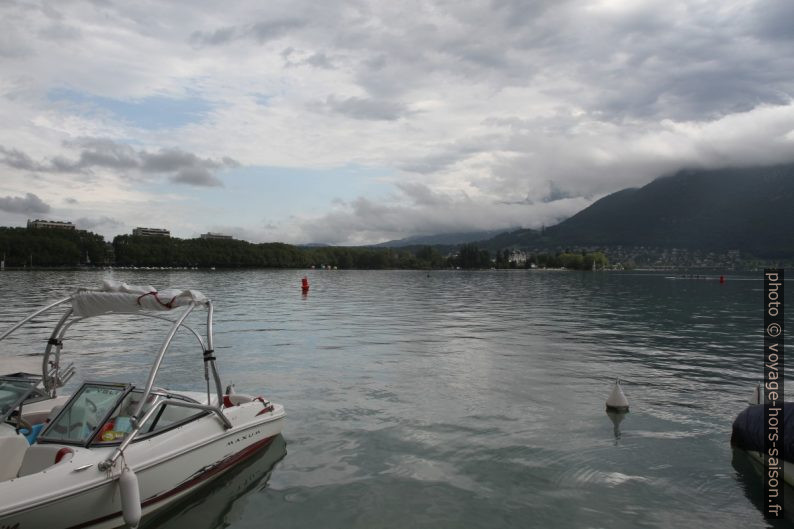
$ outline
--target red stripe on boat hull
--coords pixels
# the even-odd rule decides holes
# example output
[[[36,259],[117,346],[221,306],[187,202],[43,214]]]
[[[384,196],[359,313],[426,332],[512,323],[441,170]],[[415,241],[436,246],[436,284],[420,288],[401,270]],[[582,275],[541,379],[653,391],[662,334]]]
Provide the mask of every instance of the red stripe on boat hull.
[[[218,463],[204,472],[181,484],[173,489],[143,501],[141,507],[145,508],[165,500],[173,496],[197,486],[201,483],[210,479],[235,465],[244,461],[252,456],[258,451],[268,446],[277,436],[272,436],[265,439],[258,441]],[[122,511],[118,512],[85,522],[80,524],[67,529],[81,529],[122,516]]]

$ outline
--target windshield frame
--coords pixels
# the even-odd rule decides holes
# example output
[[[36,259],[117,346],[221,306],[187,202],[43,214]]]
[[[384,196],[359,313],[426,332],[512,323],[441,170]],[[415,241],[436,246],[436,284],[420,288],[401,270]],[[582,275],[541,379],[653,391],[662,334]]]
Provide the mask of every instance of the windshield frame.
[[[146,440],[178,428],[210,414],[210,411],[195,409],[193,413],[164,426],[157,427],[167,405],[179,406],[178,401],[190,404],[201,404],[191,396],[171,392],[161,388],[153,390],[150,395],[154,398],[151,405],[153,410],[151,418],[141,424],[141,430],[132,443]],[[112,446],[116,446],[123,442],[126,436],[112,440],[103,440],[100,434],[102,426],[94,434],[86,446],[90,448],[96,448]],[[109,414],[105,417],[104,424],[107,424],[109,419],[113,419],[119,406],[123,405],[128,395],[135,394],[140,398],[145,393],[143,389],[134,387],[131,391],[124,395]]]
[[[188,403],[198,403],[198,401],[185,395],[171,393],[161,394],[165,398],[158,403],[159,409],[145,432],[142,431],[136,438],[133,443],[151,438],[181,427],[187,424],[210,414],[211,412],[207,410],[200,410],[196,409],[194,413],[176,421],[164,427],[157,428],[159,422],[166,407],[176,401],[180,401]]]
[[[4,412],[0,410],[1,422],[5,422],[13,415],[14,411],[20,410],[25,404],[37,402],[50,398],[39,386],[41,380],[34,375],[23,373],[16,373],[11,375],[6,375],[0,376],[0,386],[4,381],[22,389],[22,391],[10,407]],[[23,388],[27,384],[27,389]]]
[[[58,413],[42,431],[37,440],[37,442],[44,444],[61,444],[88,447],[93,441],[99,432],[101,428],[126,396],[133,390],[134,386],[128,383],[88,381],[83,383],[79,389],[72,396]],[[112,405],[108,406],[106,411],[101,418],[97,416],[97,423],[88,435],[80,439],[73,440],[53,437],[48,437],[47,434],[52,432],[58,424],[62,416],[71,412],[72,407],[89,387],[103,387],[120,391]]]
[[[107,382],[89,381],[82,384],[65,405],[43,430],[40,435],[37,442],[44,444],[59,444],[77,446],[88,448],[101,448],[117,446],[123,441],[124,437],[113,440],[104,441],[100,438],[103,426],[116,416],[116,412],[128,396],[135,393],[140,400],[145,391],[130,384],[115,382]],[[80,439],[68,439],[52,437],[47,435],[58,423],[62,415],[69,412],[73,403],[80,399],[83,392],[88,387],[102,387],[121,390],[113,404],[107,407],[107,411],[100,417],[96,417],[97,423],[89,434]],[[188,416],[164,427],[156,428],[165,407],[175,401],[198,404],[199,402],[190,396],[172,392],[158,387],[149,394],[154,398],[152,406],[157,409],[154,413],[151,423],[133,442],[145,440],[180,427],[184,425],[209,414],[207,410],[199,410]]]

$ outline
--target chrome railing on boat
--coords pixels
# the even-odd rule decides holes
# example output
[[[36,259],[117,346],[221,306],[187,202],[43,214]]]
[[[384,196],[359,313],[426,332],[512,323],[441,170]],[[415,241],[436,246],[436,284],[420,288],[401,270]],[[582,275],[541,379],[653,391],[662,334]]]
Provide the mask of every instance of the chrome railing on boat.
[[[99,463],[98,467],[102,472],[110,469],[126,448],[138,435],[142,427],[157,407],[153,405],[142,417],[138,418],[142,412],[144,406],[150,395],[158,372],[164,356],[177,331],[196,306],[196,304],[191,303],[180,317],[174,321],[173,325],[161,347],[149,373],[145,389],[133,413],[133,430],[127,434],[121,443],[107,459]],[[222,401],[222,389],[212,353],[212,304],[208,301],[207,345],[204,351],[205,371],[208,387],[208,405],[178,401],[169,402],[169,405],[205,410],[217,414],[226,429],[230,429],[232,425],[219,406]],[[209,362],[213,374],[218,392],[218,406],[210,406],[209,393],[209,379],[206,366]]]
[[[175,320],[156,315],[143,313],[137,314],[169,321],[173,324],[157,355],[148,377],[144,392],[133,414],[132,422],[133,428],[108,458],[97,465],[102,471],[110,469],[126,448],[138,435],[143,426],[162,402],[163,397],[158,396],[149,410],[142,416],[144,404],[151,394],[154,383],[165,353],[179,328],[183,327],[187,329],[198,339],[203,351],[205,378],[207,385],[207,404],[178,401],[169,401],[169,405],[197,409],[211,412],[218,416],[225,429],[232,428],[232,424],[222,411],[223,393],[222,386],[215,362],[213,339],[213,306],[210,300],[201,304],[207,307],[207,332],[206,343],[193,328],[183,323],[197,305],[195,301],[186,306],[183,314]],[[59,374],[60,354],[66,331],[74,324],[87,318],[74,316],[74,310],[70,308],[61,317],[53,330],[47,343],[43,361],[43,382],[46,390],[54,396],[55,388],[69,380],[74,375],[74,368],[71,364],[65,368],[63,373]],[[32,313],[0,335],[1,341],[28,322],[47,311],[73,300],[73,295],[50,304]],[[210,389],[210,370],[217,394],[217,406],[211,406]],[[55,360],[50,360],[54,348]]]
[[[137,435],[142,427],[159,408],[159,404],[164,399],[161,397],[157,397],[150,408],[139,421],[133,417],[132,421],[133,427],[132,431],[127,434],[120,444],[108,458],[98,464],[99,471],[106,471],[110,469],[118,458]]]
[[[150,408],[140,420],[132,419],[133,429],[127,434],[120,444],[108,458],[98,464],[99,471],[106,471],[110,469],[128,446],[138,435],[143,426],[159,408],[161,403],[167,399],[161,397],[157,397]],[[223,423],[225,430],[234,427],[219,407],[197,403],[174,400],[168,400],[168,406],[182,407],[186,408],[202,410],[215,413]]]

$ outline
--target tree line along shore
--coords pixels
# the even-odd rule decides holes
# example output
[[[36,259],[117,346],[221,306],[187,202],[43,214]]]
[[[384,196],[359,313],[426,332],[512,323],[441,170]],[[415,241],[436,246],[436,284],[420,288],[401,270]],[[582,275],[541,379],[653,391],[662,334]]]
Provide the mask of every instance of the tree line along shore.
[[[326,266],[342,269],[438,269],[451,268],[474,269],[503,268],[533,268],[602,269],[608,266],[608,260],[602,252],[563,252],[529,255],[519,261],[511,260],[511,252],[507,249],[492,253],[473,244],[464,244],[445,254],[437,247],[423,246],[396,248],[349,247],[332,246],[305,247],[279,243],[254,243],[231,239],[184,239],[164,237],[117,235],[110,244],[100,235],[82,230],[37,229],[0,227],[0,257],[7,269],[113,266],[125,267],[272,268],[306,268]]]

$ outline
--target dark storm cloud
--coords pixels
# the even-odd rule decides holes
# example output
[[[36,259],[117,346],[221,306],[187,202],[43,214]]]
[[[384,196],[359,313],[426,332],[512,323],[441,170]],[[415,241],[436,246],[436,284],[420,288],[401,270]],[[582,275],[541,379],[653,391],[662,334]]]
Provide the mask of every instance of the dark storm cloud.
[[[791,77],[792,54],[771,43],[766,35],[762,41],[752,37],[750,24],[739,11],[722,12],[714,5],[681,4],[679,12],[670,12],[661,4],[648,4],[622,13],[604,13],[590,21],[581,17],[574,20],[565,31],[574,44],[570,54],[562,58],[566,63],[579,65],[578,77],[592,87],[579,98],[590,110],[602,113],[604,119],[620,120],[627,118],[692,120],[717,118],[732,113],[745,111],[762,104],[787,104],[794,87]]]
[[[172,182],[176,183],[208,187],[223,186],[223,182],[214,175],[213,171],[223,168],[239,167],[238,162],[226,156],[220,161],[200,158],[194,154],[176,149],[169,150],[162,150],[157,153],[142,153],[142,170],[146,172],[161,173],[174,173],[169,178]]]
[[[0,197],[0,210],[5,211],[10,213],[27,214],[48,213],[51,209],[49,205],[42,201],[37,195],[30,193],[26,193],[24,197],[16,196],[10,196]]]
[[[567,0],[537,0],[530,2],[523,0],[492,0],[490,5],[493,10],[495,15],[502,18],[504,24],[508,27],[515,26],[519,26],[526,23],[526,21],[538,19],[545,12],[549,9],[554,7],[558,7],[564,3],[568,3]]]
[[[38,171],[43,170],[43,165],[35,161],[28,155],[16,149],[10,149],[0,146],[0,155],[2,155],[0,162],[12,168],[31,171]]]
[[[753,6],[753,28],[756,35],[762,39],[772,39],[786,41],[794,40],[794,4],[789,0],[767,0]]]
[[[293,29],[299,28],[305,25],[305,21],[294,18],[286,19],[256,22],[247,33],[254,37],[259,44],[263,43],[278,37]]]
[[[368,50],[361,59],[352,65],[358,83],[372,99],[405,99],[400,96],[422,87],[439,87],[438,82],[483,82],[497,91],[509,87],[540,87],[605,120],[644,119],[713,119],[762,104],[785,105],[794,93],[791,73],[794,69],[794,3],[778,0],[751,9],[710,4],[647,2],[611,6],[580,2],[530,2],[507,0],[444,5],[441,18],[436,10],[430,13],[398,11],[388,20],[372,17],[346,24],[344,35],[336,35],[336,44],[351,51]],[[384,32],[371,32],[371,24],[384,23]]]
[[[72,143],[82,149],[78,161],[72,164],[72,170],[80,170],[95,167],[103,167],[113,169],[132,169],[140,166],[139,154],[130,146],[116,143],[110,140],[102,139],[86,139]],[[69,167],[69,161],[61,160],[58,165],[66,171]]]
[[[447,204],[450,202],[449,198],[432,190],[427,186],[418,182],[403,182],[395,184],[397,187],[418,206],[437,206]]]
[[[14,168],[38,172],[71,173],[86,173],[98,168],[111,170],[126,175],[130,170],[145,175],[165,175],[174,183],[208,187],[224,186],[222,182],[214,173],[220,170],[239,166],[238,162],[229,157],[224,157],[220,160],[201,158],[194,154],[178,149],[162,149],[156,152],[138,151],[127,145],[117,143],[111,140],[90,138],[66,142],[64,146],[80,151],[76,161],[58,156],[42,163],[37,162],[21,151],[0,146],[0,162]]]
[[[333,69],[334,67],[330,59],[326,54],[321,52],[317,52],[308,57],[304,62],[309,65],[318,68],[329,69]]]
[[[794,94],[794,4],[783,0],[766,3],[732,3],[648,2],[634,3],[491,1],[436,5],[431,13],[375,9],[344,25],[345,33],[336,35],[334,55],[355,54],[358,60],[348,63],[368,102],[399,101],[410,104],[416,92],[453,100],[458,95],[446,87],[471,86],[488,99],[513,89],[528,96],[526,109],[519,98],[507,114],[503,106],[479,122],[496,133],[488,139],[451,130],[449,141],[430,142],[393,162],[400,170],[426,175],[429,183],[436,173],[448,174],[482,155],[489,160],[478,167],[479,176],[457,176],[457,181],[477,188],[507,204],[555,204],[577,199],[586,200],[625,187],[638,185],[683,165],[709,165],[747,160],[756,163],[775,163],[794,157],[786,124],[739,130],[748,121],[721,120],[766,108],[790,105]],[[397,118],[401,112],[362,112],[343,98],[329,99],[324,107],[354,118]],[[417,204],[422,201],[421,190],[402,190],[416,195]],[[772,120],[764,110],[757,119]],[[731,129],[745,140],[733,139]]]
[[[541,199],[546,203],[569,198],[573,198],[570,193],[563,189],[556,183],[549,181],[549,193]]]
[[[289,68],[306,65],[316,68],[331,70],[336,69],[330,57],[323,52],[315,52],[307,56],[292,47],[287,47],[280,53],[284,60],[285,67]]]
[[[175,175],[171,176],[170,180],[175,183],[209,187],[216,186],[223,186],[222,182],[210,172],[206,167],[194,166],[192,167],[184,167],[178,170]]]
[[[697,17],[687,21],[658,19],[658,26],[645,32],[629,32],[618,23],[601,31],[601,38],[588,49],[586,39],[579,35],[578,56],[581,60],[580,74],[582,83],[589,81],[590,89],[577,98],[585,107],[609,120],[620,120],[628,118],[657,119],[713,119],[732,113],[745,111],[762,104],[786,104],[794,87],[787,69],[794,66],[791,57],[763,50],[764,44],[747,45],[745,29],[716,27]]]
[[[324,103],[320,107],[346,116],[353,119],[362,120],[377,120],[394,121],[406,115],[407,109],[403,104],[386,100],[379,100],[368,98],[351,97],[343,99],[339,99],[333,95],[328,97]]]
[[[176,149],[171,150],[162,150],[156,153],[141,153],[142,169],[146,172],[155,172],[157,173],[177,171],[184,168],[194,167],[205,164],[217,165],[210,161],[201,161],[196,155]]]
[[[292,30],[302,27],[307,23],[303,20],[295,18],[282,18],[284,19],[265,20],[246,25],[221,27],[212,31],[194,31],[190,37],[191,43],[196,46],[221,46],[240,39],[253,39],[259,44],[263,44],[271,40],[278,38]]]
[[[195,45],[214,46],[226,44],[232,40],[237,36],[237,28],[233,27],[225,27],[209,32],[194,31],[191,35],[191,42]]]

